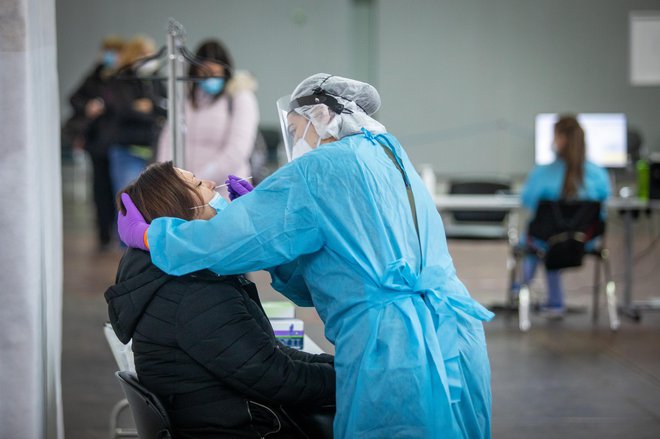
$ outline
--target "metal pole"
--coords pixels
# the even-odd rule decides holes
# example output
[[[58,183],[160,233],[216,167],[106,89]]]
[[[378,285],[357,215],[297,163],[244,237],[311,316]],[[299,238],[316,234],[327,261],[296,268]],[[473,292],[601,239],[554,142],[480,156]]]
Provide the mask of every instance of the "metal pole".
[[[182,75],[182,64],[179,51],[183,44],[183,39],[185,32],[182,25],[170,17],[168,28],[167,42],[168,54],[168,122],[171,152],[171,156],[175,165],[181,168],[185,168],[185,125],[184,104],[185,100],[182,83],[176,79]]]
[[[632,311],[633,307],[632,300],[632,295],[633,281],[632,276],[633,266],[632,262],[633,254],[633,215],[632,208],[630,208],[625,210],[624,215],[624,254],[625,260],[624,295],[624,306],[627,311]]]

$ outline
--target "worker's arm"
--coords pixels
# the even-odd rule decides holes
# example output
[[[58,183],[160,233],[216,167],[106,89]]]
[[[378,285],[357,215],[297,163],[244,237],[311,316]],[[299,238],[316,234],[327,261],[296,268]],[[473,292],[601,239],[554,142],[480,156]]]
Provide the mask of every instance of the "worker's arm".
[[[267,179],[253,191],[237,199],[210,220],[185,221],[177,218],[156,218],[146,232],[153,263],[169,274],[180,275],[207,268],[219,274],[236,274],[279,266],[294,260],[299,256],[317,251],[325,241],[317,219],[318,209],[300,170],[294,162],[284,167]]]

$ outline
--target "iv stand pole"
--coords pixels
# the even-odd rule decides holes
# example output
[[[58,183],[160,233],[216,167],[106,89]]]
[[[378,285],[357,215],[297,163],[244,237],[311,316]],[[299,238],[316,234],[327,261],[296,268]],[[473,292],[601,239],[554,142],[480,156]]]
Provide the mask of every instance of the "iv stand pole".
[[[171,17],[168,24],[167,42],[168,82],[168,124],[171,153],[175,166],[185,169],[185,124],[184,105],[185,97],[183,91],[183,84],[177,80],[182,74],[182,65],[181,56],[179,52],[184,45],[185,31],[182,25]]]

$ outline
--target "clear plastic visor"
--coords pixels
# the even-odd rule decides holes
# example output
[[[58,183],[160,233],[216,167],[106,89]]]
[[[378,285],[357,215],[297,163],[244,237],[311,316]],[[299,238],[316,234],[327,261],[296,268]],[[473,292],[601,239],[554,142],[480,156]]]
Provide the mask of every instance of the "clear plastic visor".
[[[280,123],[287,158],[290,163],[293,159],[293,146],[295,142],[293,135],[294,130],[290,126],[288,117],[291,99],[291,95],[285,95],[277,100],[277,111]]]

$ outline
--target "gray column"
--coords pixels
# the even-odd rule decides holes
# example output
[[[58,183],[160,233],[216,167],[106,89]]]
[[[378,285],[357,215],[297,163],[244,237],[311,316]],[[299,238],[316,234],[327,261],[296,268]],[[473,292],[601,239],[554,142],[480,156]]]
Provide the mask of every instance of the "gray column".
[[[57,80],[54,0],[1,0],[0,5],[0,195],[2,206],[0,215],[0,438],[63,438],[60,389],[62,264],[62,240],[58,84]]]

